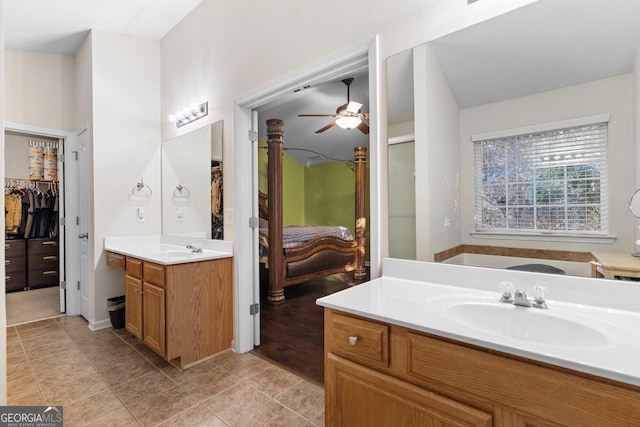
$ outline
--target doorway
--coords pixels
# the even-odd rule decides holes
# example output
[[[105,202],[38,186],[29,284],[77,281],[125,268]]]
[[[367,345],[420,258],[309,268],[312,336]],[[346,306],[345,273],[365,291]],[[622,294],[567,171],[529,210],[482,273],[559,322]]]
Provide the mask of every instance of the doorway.
[[[11,220],[5,214],[5,279],[7,326],[30,322],[65,314],[77,314],[77,304],[74,293],[66,290],[66,277],[73,272],[66,267],[77,263],[66,263],[70,249],[67,236],[66,215],[73,210],[73,197],[68,198],[67,194],[77,180],[66,179],[73,168],[65,168],[65,150],[70,150],[75,140],[72,133],[17,124],[7,123],[5,130],[5,204],[12,203]]]
[[[378,269],[381,262],[379,243],[378,200],[378,179],[379,161],[377,145],[377,39],[373,39],[340,53],[318,65],[302,71],[281,81],[262,91],[252,93],[236,101],[234,112],[234,139],[236,143],[234,149],[234,176],[237,188],[236,211],[237,225],[235,229],[236,239],[234,258],[236,291],[236,330],[235,343],[237,352],[246,352],[252,350],[260,341],[260,322],[259,311],[245,309],[260,303],[260,293],[258,253],[258,229],[249,225],[258,221],[258,188],[255,170],[258,148],[257,134],[250,131],[257,131],[256,120],[252,120],[261,107],[291,92],[297,88],[342,76],[354,67],[361,67],[364,62],[369,71],[369,109],[371,113],[369,138],[370,142],[369,156],[370,168],[369,182],[371,190],[368,195],[370,207],[370,246],[371,278],[377,277]],[[246,176],[252,176],[255,178],[247,181]],[[265,120],[271,117],[260,117],[259,120]],[[243,142],[251,139],[251,144]]]

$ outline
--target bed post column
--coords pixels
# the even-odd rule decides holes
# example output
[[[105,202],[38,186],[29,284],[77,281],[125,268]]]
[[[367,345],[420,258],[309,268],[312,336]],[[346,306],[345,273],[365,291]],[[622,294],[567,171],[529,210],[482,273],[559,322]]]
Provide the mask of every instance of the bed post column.
[[[355,215],[356,245],[357,245],[354,275],[354,280],[361,281],[366,279],[367,275],[365,265],[366,241],[366,211],[365,207],[366,193],[366,155],[367,147],[354,147],[355,158],[354,162],[355,166],[355,192],[356,196]]]
[[[267,301],[270,305],[277,305],[284,302],[284,288],[283,235],[282,192],[283,194],[282,175],[284,122],[278,119],[271,119],[267,122],[268,150],[268,213],[269,217],[268,232],[269,250],[268,255],[269,271],[269,281]]]

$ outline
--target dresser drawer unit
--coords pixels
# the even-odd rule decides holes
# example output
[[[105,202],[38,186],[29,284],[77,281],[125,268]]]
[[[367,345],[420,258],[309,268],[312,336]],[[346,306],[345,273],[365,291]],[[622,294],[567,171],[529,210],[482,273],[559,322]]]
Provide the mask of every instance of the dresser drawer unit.
[[[5,272],[5,283],[6,291],[22,290],[27,287],[26,275],[26,271],[22,270],[23,271],[9,272]]]
[[[57,239],[28,239],[28,256],[30,257],[36,255],[58,255],[58,243]]]
[[[22,271],[26,270],[26,258],[23,254],[22,256],[14,256],[5,258],[5,270],[8,274],[8,272],[13,272]]]
[[[5,257],[9,257],[18,256],[24,257],[26,253],[26,243],[24,239],[18,239],[14,240],[5,240]]]

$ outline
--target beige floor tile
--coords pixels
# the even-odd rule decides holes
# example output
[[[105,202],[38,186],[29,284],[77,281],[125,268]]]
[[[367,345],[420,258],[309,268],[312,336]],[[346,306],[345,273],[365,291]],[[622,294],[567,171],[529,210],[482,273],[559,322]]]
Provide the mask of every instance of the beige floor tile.
[[[260,427],[264,426],[269,427],[315,427],[313,423],[272,400],[266,404],[253,410],[242,413],[234,425],[245,426]]]
[[[155,425],[161,422],[169,419],[196,405],[197,401],[188,395],[187,392],[178,387],[175,387],[152,396],[133,405],[129,406],[129,409],[142,425],[146,426]]]
[[[25,361],[21,362],[7,363],[7,381],[9,382],[23,377],[32,376],[32,372],[29,364]]]
[[[129,381],[150,373],[157,370],[154,366],[145,359],[140,356],[139,358],[117,363],[117,364],[101,371],[100,372],[109,385],[112,387]]]
[[[52,318],[53,319],[48,319],[16,325],[15,328],[17,332],[21,335],[24,333],[31,334],[37,331],[45,331],[59,328],[56,320]]]
[[[64,329],[70,328],[72,327],[83,326],[88,328],[88,323],[85,319],[80,316],[62,316],[54,319],[59,326]]]
[[[218,354],[211,359],[212,362],[220,366],[222,366],[227,363],[231,362],[240,356],[237,353],[232,350],[228,350]]]
[[[226,371],[218,367],[217,369],[183,380],[182,385],[184,389],[190,393],[190,395],[201,401],[203,401],[224,391],[239,383],[240,379],[230,374]]]
[[[76,348],[74,347],[69,349],[59,352],[52,356],[50,355],[41,355],[41,357],[34,358],[30,358],[30,362],[33,369],[36,374],[61,367],[65,365],[75,364],[77,366],[89,364],[89,359],[81,352]]]
[[[73,342],[69,340],[62,340],[51,343],[47,345],[33,348],[25,349],[27,354],[30,359],[46,357],[55,358],[57,354],[58,354],[71,348],[74,348]]]
[[[86,398],[69,405],[65,405],[63,414],[65,427],[72,426],[82,426],[124,409],[123,404],[111,390],[108,390],[103,392]]]
[[[127,427],[140,426],[140,424],[130,412],[126,409],[123,409],[108,415],[95,421],[88,424],[86,426],[97,427]]]
[[[239,378],[247,378],[258,374],[272,365],[260,358],[249,353],[244,353],[236,357],[231,361],[223,365],[223,368],[233,375]]]
[[[100,371],[102,371],[112,367],[120,363],[127,363],[136,360],[141,360],[142,356],[132,348],[127,346],[128,347],[119,347],[109,352],[95,353],[91,353],[88,357],[92,364]]]
[[[17,398],[15,398],[10,394],[7,401],[8,405],[17,406],[40,406],[45,404],[40,393],[34,393],[29,395]]]
[[[11,381],[7,381],[7,391],[8,395],[14,398],[19,398],[39,392],[35,379],[31,376],[26,376],[15,379]]]
[[[27,356],[25,352],[20,352],[22,353],[17,353],[7,354],[6,359],[8,366],[13,363],[26,363],[28,360]]]
[[[98,373],[93,373],[87,376],[77,379],[74,381],[67,381],[61,382],[57,381],[47,382],[41,382],[40,384],[45,401],[49,405],[60,405],[65,406],[99,393],[106,391],[109,387]]]
[[[36,335],[26,338],[21,336],[22,344],[26,351],[32,349],[39,347],[46,347],[52,344],[62,342],[66,342],[70,346],[74,345],[72,341],[66,333],[58,327],[56,331],[44,334]]]
[[[7,342],[6,349],[6,354],[22,353],[23,352],[23,348],[20,342],[19,341],[15,341],[13,342]]]
[[[185,411],[159,425],[163,427],[182,427],[186,426],[195,427],[226,427],[228,425],[207,408],[201,404]]]
[[[78,364],[70,363],[68,364],[62,365],[52,369],[37,373],[36,376],[38,380],[41,384],[45,384],[52,386],[57,383],[71,382],[97,372],[94,367],[89,364]]]
[[[194,377],[201,375],[208,372],[214,371],[219,369],[219,367],[209,361],[206,361],[199,364],[193,366],[185,370],[180,370],[171,365],[167,363],[159,369],[164,373],[179,383],[183,383]]]
[[[324,390],[320,387],[307,382],[301,382],[275,396],[275,399],[287,407],[307,418],[311,420],[318,420],[324,412]]]
[[[176,382],[169,378],[160,371],[157,370],[148,374],[138,378],[118,385],[112,388],[114,391],[127,406],[133,405],[141,400],[141,396],[147,396],[155,394],[177,386]]]
[[[27,328],[22,330],[18,329],[18,334],[21,340],[31,340],[37,337],[53,334],[57,333],[62,331],[58,325],[54,321],[53,323],[44,325],[39,327]],[[19,328],[20,326],[16,327]]]
[[[294,385],[303,381],[300,377],[276,366],[270,366],[265,370],[247,380],[251,384],[263,392],[272,397],[284,391]]]
[[[268,403],[274,401],[270,397],[245,382],[243,382],[203,402],[205,406],[212,410],[227,422],[233,425],[237,425],[244,413],[251,412]]]

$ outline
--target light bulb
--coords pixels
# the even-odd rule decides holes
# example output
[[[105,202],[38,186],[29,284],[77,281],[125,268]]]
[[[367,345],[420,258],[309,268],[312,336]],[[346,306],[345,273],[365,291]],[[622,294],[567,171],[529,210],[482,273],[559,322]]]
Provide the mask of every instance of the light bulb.
[[[337,119],[336,122],[337,125],[342,128],[348,130],[352,129],[358,126],[362,121],[360,118],[351,116],[345,116]]]

